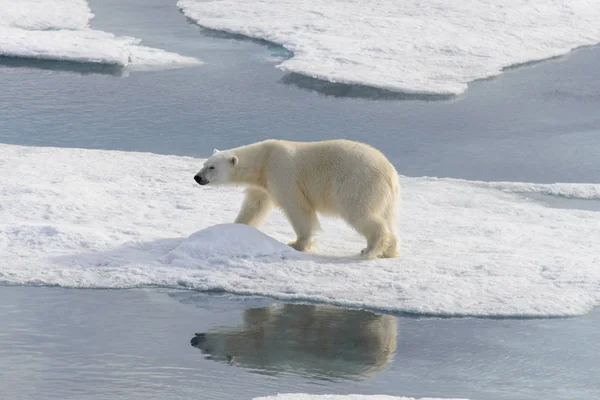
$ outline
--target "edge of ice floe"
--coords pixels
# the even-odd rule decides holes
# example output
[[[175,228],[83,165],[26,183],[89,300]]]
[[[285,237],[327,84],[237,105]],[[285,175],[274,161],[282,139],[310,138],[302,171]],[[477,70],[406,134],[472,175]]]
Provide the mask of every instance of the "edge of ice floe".
[[[199,19],[190,15],[187,4],[193,0],[177,0],[177,7],[186,18],[196,25],[211,31],[222,32],[231,36],[235,39],[244,38],[248,40],[261,41],[263,45],[277,46],[287,51],[290,55],[282,60],[277,60],[276,68],[288,73],[297,74],[326,83],[339,84],[351,86],[363,86],[383,91],[388,91],[399,95],[420,96],[433,100],[448,99],[464,94],[468,90],[470,83],[494,79],[509,70],[533,65],[564,57],[579,49],[597,46],[600,43],[584,43],[561,49],[557,49],[543,57],[519,60],[505,65],[500,65],[493,71],[487,71],[487,75],[464,81],[453,81],[445,82],[435,88],[415,88],[400,84],[382,84],[375,82],[365,82],[365,80],[332,76],[305,65],[297,66],[289,61],[301,59],[302,52],[282,43],[269,38],[267,33],[253,34],[225,27],[216,23]]]
[[[477,187],[495,189],[506,193],[523,194],[529,194],[533,193],[570,199],[593,200],[600,200],[600,183],[563,183],[559,182],[549,183],[534,183],[520,182],[498,181],[474,181],[462,179],[450,178],[426,177],[419,177],[419,179],[425,179],[431,181],[438,181],[459,182]]]
[[[356,394],[342,395],[335,395],[329,394],[321,395],[317,395],[302,393],[287,393],[285,394],[279,394],[271,396],[264,396],[253,398],[253,400],[468,400],[463,398],[420,398],[391,396],[389,395],[360,395]]]
[[[124,70],[142,70],[189,67],[203,64],[201,60],[162,49],[141,45],[142,39],[126,36],[118,36],[112,33],[91,28],[89,23],[94,17],[86,0],[63,3],[64,9],[56,10],[51,2],[40,2],[41,10],[26,11],[27,7],[17,5],[16,11],[11,14],[10,7],[4,23],[0,17],[0,60],[7,60],[4,64],[18,63],[24,64],[38,61],[82,65],[104,65],[110,67],[118,67]],[[62,20],[70,16],[60,14],[72,9],[76,20]],[[54,14],[45,17],[44,11],[52,10]],[[31,21],[24,17],[29,17],[32,12]]]

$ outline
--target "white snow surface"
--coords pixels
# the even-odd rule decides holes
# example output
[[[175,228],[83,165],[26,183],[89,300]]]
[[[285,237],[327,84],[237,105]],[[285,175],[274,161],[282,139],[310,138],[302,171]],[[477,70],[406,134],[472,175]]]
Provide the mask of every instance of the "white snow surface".
[[[271,396],[254,398],[253,400],[418,400],[414,398],[390,396],[386,395],[354,395],[356,394],[348,395],[323,395],[301,394],[280,394],[275,396]],[[422,398],[419,400],[445,400],[438,398]],[[464,399],[445,399],[448,400],[466,400]]]
[[[387,312],[404,312],[434,315],[502,316],[568,316],[585,314],[600,303],[600,212],[551,208],[519,194],[527,191],[564,194],[600,200],[598,184],[566,184],[488,183],[449,179],[400,177],[403,193],[398,230],[403,241],[400,258],[365,261],[357,256],[365,241],[338,219],[323,219],[315,254],[299,253],[283,244],[294,239],[293,231],[280,213],[274,211],[261,230],[233,223],[243,197],[242,188],[199,187],[192,179],[203,163],[201,159],[128,152],[0,145],[0,284],[21,285],[52,285],[77,288],[107,288],[164,287],[227,291],[232,293],[264,295],[286,300],[315,302]]]
[[[505,67],[563,55],[575,48],[600,42],[600,1],[594,0],[370,0],[179,0],[178,5],[188,17],[205,27],[263,39],[280,44],[294,53],[294,57],[279,64],[280,69],[334,82],[367,85],[399,92],[433,94],[457,94],[466,91],[468,82],[500,74]]]
[[[93,16],[86,0],[0,0],[0,56],[91,63],[111,64],[136,69],[163,68],[201,64],[199,60],[158,49],[139,45],[140,39],[129,37],[119,37],[109,33],[89,28],[89,23]]]

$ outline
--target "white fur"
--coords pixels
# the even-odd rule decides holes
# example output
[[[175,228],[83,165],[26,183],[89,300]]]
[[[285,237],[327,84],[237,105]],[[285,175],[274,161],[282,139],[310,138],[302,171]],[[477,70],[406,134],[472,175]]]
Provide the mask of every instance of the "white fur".
[[[273,206],[281,208],[293,227],[298,239],[289,245],[300,251],[308,251],[312,245],[314,232],[320,227],[316,212],[341,217],[367,239],[367,247],[361,252],[366,258],[397,257],[396,214],[399,192],[398,176],[395,169],[381,152],[365,144],[344,140],[335,140],[309,143],[274,140],[269,140],[225,151],[217,152],[207,160],[194,179],[201,184],[239,184],[248,186],[245,200],[235,222],[259,227]]]

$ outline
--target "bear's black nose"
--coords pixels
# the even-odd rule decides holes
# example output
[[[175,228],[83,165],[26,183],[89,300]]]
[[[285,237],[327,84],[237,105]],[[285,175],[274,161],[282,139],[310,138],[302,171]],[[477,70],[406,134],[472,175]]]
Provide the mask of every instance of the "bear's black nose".
[[[201,185],[205,183],[203,181],[202,179],[199,175],[195,175],[194,178],[194,179],[197,183]]]
[[[196,333],[194,337],[190,340],[192,346],[197,346],[205,342],[206,340],[206,334],[204,333]]]

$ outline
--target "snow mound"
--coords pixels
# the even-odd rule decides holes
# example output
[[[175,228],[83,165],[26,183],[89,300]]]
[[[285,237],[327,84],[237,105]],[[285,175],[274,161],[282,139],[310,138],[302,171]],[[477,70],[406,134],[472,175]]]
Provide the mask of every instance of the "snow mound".
[[[88,63],[110,64],[135,69],[159,68],[196,65],[200,64],[200,60],[161,50],[139,45],[140,39],[129,37],[119,37],[109,33],[89,28],[89,23],[93,16],[85,0],[0,0],[0,56]]]
[[[283,300],[306,301],[389,312],[462,316],[569,316],[585,314],[600,304],[600,212],[548,206],[514,192],[528,187],[586,197],[600,188],[599,184],[590,184],[580,191],[566,184],[541,185],[474,182],[450,179],[400,177],[403,192],[398,229],[402,240],[400,258],[367,261],[357,256],[365,241],[339,220],[323,218],[315,254],[299,253],[283,244],[295,238],[289,223],[276,211],[259,230],[227,222],[234,221],[244,195],[240,189],[201,187],[192,180],[202,163],[200,159],[127,152],[0,145],[0,284],[21,285],[52,285],[83,288],[171,287],[269,296]]]
[[[322,395],[300,394],[280,394],[275,396],[271,396],[254,398],[253,400],[418,400],[414,398],[383,395]],[[445,400],[438,398],[422,398],[419,400]],[[448,400],[466,400],[464,399],[445,399]]]
[[[575,48],[600,42],[600,2],[592,0],[530,0],[464,0],[458,1],[436,0],[333,0],[329,1],[311,0],[179,0],[178,5],[188,17],[205,27],[267,40],[281,45],[294,53],[294,57],[279,64],[280,69],[334,82],[365,85],[399,92],[433,94],[458,94],[466,91],[468,82],[500,74],[505,67],[563,55]]]
[[[276,240],[253,227],[240,224],[219,224],[195,233],[181,243],[166,256],[166,262],[180,266],[197,266],[203,261],[208,260],[215,262],[221,259],[226,261],[233,258],[252,259],[276,259],[297,258],[300,254],[285,244]]]

